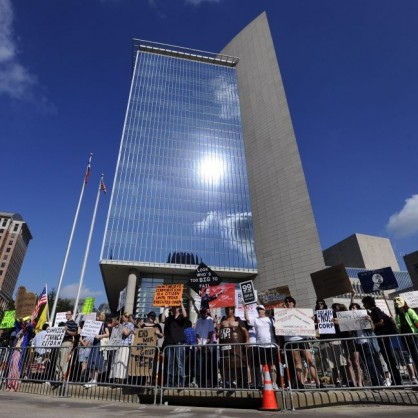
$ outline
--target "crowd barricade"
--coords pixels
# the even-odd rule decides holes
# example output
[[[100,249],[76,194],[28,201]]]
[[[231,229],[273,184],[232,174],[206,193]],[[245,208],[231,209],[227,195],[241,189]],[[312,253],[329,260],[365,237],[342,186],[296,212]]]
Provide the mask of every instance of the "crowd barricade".
[[[394,334],[382,336],[370,335],[358,337],[335,339],[307,339],[285,343],[283,348],[284,362],[287,366],[289,379],[287,385],[290,390],[304,391],[308,390],[339,389],[346,390],[355,388],[359,389],[382,388],[390,386],[394,388],[405,387],[413,387],[418,385],[417,373],[418,361],[418,334]],[[308,364],[305,359],[310,355],[313,360],[313,364]],[[302,361],[302,367],[297,362],[299,356]]]
[[[131,388],[133,393],[151,395],[155,404],[159,393],[159,401],[163,404],[163,397],[187,389],[188,393],[195,392],[195,396],[213,396],[217,394],[238,391],[259,393],[263,386],[263,366],[268,364],[274,391],[280,392],[285,406],[288,393],[296,391],[349,390],[356,386],[360,377],[363,389],[383,388],[390,384],[394,388],[409,388],[417,385],[418,345],[418,334],[397,334],[388,336],[367,336],[338,339],[309,339],[287,342],[281,347],[275,344],[238,344],[178,345],[166,346],[162,349],[150,345],[77,347],[72,350],[64,347],[56,348],[31,347],[25,348],[0,348],[0,378],[2,391],[11,386],[18,390],[33,391],[33,385],[44,388],[38,392],[47,394],[56,389],[64,396],[77,396],[76,388],[93,394],[99,388]]]

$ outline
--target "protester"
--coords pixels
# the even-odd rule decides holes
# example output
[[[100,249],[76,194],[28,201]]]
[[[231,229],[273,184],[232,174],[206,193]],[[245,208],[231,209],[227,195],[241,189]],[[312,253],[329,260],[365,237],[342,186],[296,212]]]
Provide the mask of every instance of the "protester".
[[[164,346],[167,358],[167,383],[169,387],[177,386],[180,387],[184,387],[185,379],[185,338],[184,329],[186,325],[187,314],[182,302],[180,306],[173,306],[169,311],[169,316],[166,318],[166,308],[163,313],[162,318],[165,325],[164,328]],[[175,382],[176,372],[175,365],[177,365],[177,378]]]
[[[381,353],[389,369],[389,371],[394,381],[395,385],[402,385],[402,380],[391,341],[390,337],[387,336],[398,334],[398,330],[394,321],[389,316],[376,306],[375,299],[370,296],[365,296],[362,300],[364,308],[368,310],[374,327],[375,333],[378,336],[384,336],[378,339]]]

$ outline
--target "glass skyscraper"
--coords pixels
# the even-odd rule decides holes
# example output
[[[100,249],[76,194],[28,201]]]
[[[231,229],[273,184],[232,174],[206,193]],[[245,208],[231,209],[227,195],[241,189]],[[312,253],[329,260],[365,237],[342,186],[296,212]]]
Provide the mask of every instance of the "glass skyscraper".
[[[142,310],[147,309],[155,285],[164,282],[185,282],[201,260],[227,281],[257,280],[259,290],[289,283],[295,283],[293,294],[307,292],[307,299],[314,299],[309,273],[324,266],[315,225],[285,98],[266,18],[264,13],[246,28],[219,55],[137,40],[133,42],[133,74],[102,250],[100,265],[111,308],[115,311],[120,290],[128,286],[127,308],[131,309],[139,286]]]

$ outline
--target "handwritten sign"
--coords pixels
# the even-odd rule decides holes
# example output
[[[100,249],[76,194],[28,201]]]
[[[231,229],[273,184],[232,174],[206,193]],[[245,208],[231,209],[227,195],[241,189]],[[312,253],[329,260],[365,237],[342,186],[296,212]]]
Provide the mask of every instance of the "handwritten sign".
[[[254,318],[258,317],[258,313],[256,310],[257,303],[255,303],[244,305],[243,297],[240,289],[236,289],[235,292],[235,316],[236,316],[240,317],[243,321],[247,320],[245,318],[244,306],[247,311],[247,316],[249,317],[250,321],[254,321]],[[256,294],[257,296],[257,291]]]
[[[203,287],[214,286],[219,285],[223,280],[205,264],[202,262],[195,271],[192,276],[187,283],[188,287],[192,288],[196,293],[200,293],[200,292]]]
[[[66,312],[57,312],[56,315],[54,323],[54,327],[58,327],[58,324],[62,322],[66,323],[67,321],[66,316]]]
[[[153,305],[161,307],[170,306],[179,306],[181,303],[183,291],[183,284],[173,284],[171,285],[163,285],[157,286],[155,291]]]
[[[417,308],[418,306],[418,291],[412,291],[410,292],[406,292],[399,295],[405,300],[405,301],[410,308]]]
[[[367,314],[367,310],[353,310],[349,311],[337,312],[338,326],[339,324],[340,331],[346,331],[368,329],[372,328],[370,321],[366,319]]]
[[[333,319],[333,310],[331,309],[325,309],[323,310],[318,310],[316,311],[316,315],[318,323],[317,325],[319,334],[334,334],[336,333],[334,324]]]
[[[153,365],[156,352],[156,347],[158,338],[156,334],[156,329],[151,327],[145,327],[135,331],[134,336],[133,343],[131,347],[129,368],[128,373],[131,376],[144,376],[151,377],[152,375]]]
[[[37,295],[31,292],[27,292],[25,287],[21,286],[18,289],[16,296],[16,303],[15,301],[16,313],[15,311],[16,318],[22,318],[27,316],[31,316],[35,308],[37,300]]]
[[[86,320],[81,331],[81,336],[86,337],[94,337],[100,333],[103,323],[100,321]]]
[[[55,347],[61,347],[62,343],[65,333],[65,327],[50,327],[46,330],[46,334],[41,344],[42,347],[54,348]]]
[[[313,337],[315,336],[315,326],[313,318],[313,309],[283,308],[274,308],[275,326],[275,331],[276,335],[290,336]]]
[[[10,310],[4,312],[3,318],[0,325],[0,329],[5,329],[12,328],[14,327],[15,319],[15,310]]]
[[[284,306],[284,300],[286,297],[291,295],[290,291],[288,286],[281,286],[270,289],[258,292],[258,298],[261,304],[262,304],[267,308],[276,308]]]

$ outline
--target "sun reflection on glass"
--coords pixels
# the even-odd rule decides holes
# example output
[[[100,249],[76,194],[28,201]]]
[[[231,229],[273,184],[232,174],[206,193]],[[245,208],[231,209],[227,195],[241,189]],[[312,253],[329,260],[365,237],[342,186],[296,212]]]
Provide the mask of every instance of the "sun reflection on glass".
[[[224,176],[226,171],[225,162],[218,156],[205,156],[201,161],[199,165],[199,173],[200,177],[204,182],[209,183],[215,184],[219,183]]]

